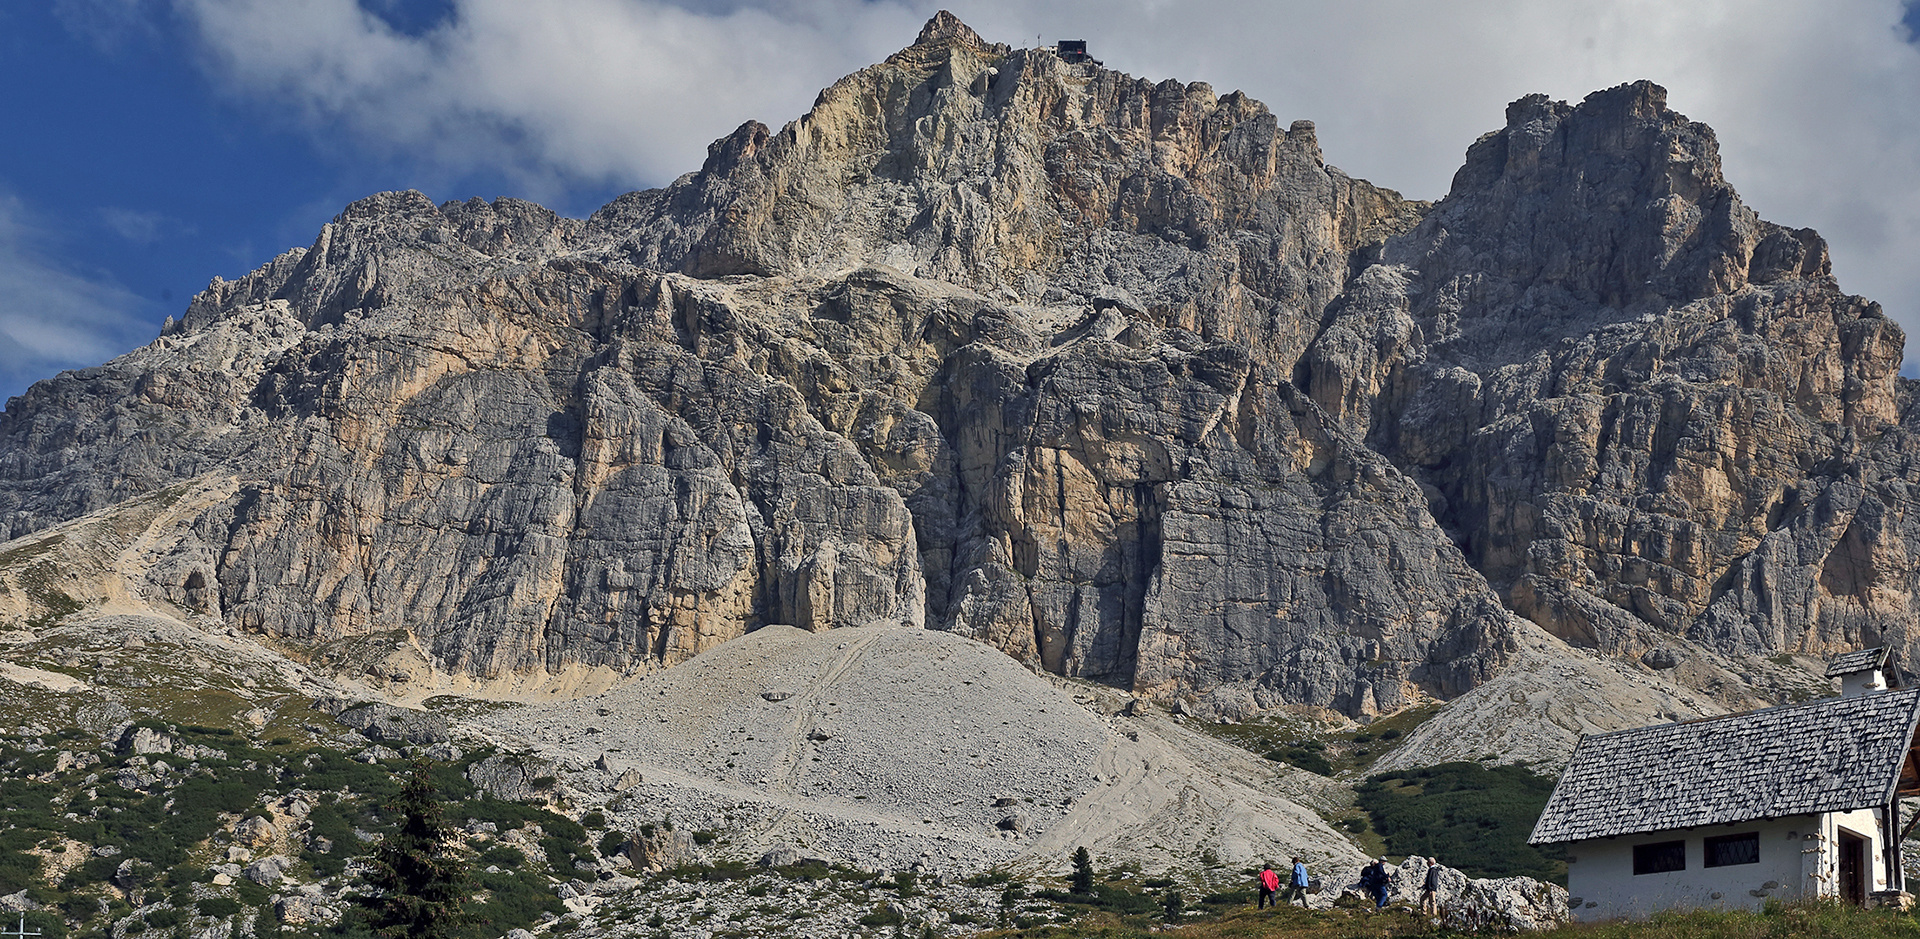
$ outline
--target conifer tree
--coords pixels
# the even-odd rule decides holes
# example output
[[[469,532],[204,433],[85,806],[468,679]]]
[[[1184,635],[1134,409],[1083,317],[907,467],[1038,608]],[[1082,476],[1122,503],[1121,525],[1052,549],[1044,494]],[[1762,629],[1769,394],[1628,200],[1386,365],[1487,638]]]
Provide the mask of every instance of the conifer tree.
[[[400,814],[399,826],[375,847],[365,879],[378,893],[356,898],[368,911],[369,924],[383,939],[448,939],[468,919],[463,910],[468,885],[466,867],[456,853],[453,828],[446,823],[427,760],[415,760],[401,789],[388,808]]]
[[[1077,848],[1073,856],[1073,871],[1070,884],[1070,892],[1074,894],[1088,895],[1093,893],[1094,874],[1089,851],[1082,846]]]

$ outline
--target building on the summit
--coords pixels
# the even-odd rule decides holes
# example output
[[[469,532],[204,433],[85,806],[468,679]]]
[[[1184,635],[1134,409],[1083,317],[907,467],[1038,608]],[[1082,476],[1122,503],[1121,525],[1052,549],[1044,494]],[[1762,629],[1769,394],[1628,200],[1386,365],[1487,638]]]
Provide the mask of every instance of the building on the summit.
[[[1882,647],[1836,657],[1826,675],[1840,680],[1842,696],[1737,714],[1587,736],[1581,740],[1530,837],[1530,844],[1567,844],[1571,911],[1580,921],[1645,916],[1660,910],[1708,907],[1757,909],[1769,898],[1834,898],[1858,904],[1903,893],[1899,799],[1920,795],[1920,767],[1915,758],[1915,732],[1920,723],[1920,688],[1890,691],[1885,675],[1888,651]]]

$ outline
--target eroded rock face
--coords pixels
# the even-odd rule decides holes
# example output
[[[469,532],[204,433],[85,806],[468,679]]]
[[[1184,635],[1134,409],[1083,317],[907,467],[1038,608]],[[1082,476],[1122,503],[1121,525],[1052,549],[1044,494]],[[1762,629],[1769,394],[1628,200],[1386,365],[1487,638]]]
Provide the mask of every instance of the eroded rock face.
[[[1904,336],[1872,303],[1837,290],[1819,236],[1758,220],[1722,178],[1712,131],[1665,109],[1663,90],[1646,82],[1595,93],[1577,107],[1529,96],[1509,107],[1507,128],[1474,144],[1449,196],[1418,226],[1383,245],[1380,264],[1360,274],[1302,364],[1314,399],[1430,490],[1436,514],[1511,608],[1565,639],[1631,658],[1655,652],[1667,636],[1682,635],[1727,653],[1830,652],[1890,641],[1906,646],[1914,570],[1891,482],[1908,446],[1896,381]]]
[[[991,44],[943,14],[907,49],[826,89],[810,113],[777,132],[752,123],[713,145],[705,167],[664,189],[626,195],[580,222],[516,200],[435,205],[416,193],[386,193],[351,205],[309,246],[199,295],[177,328],[125,358],[35,385],[0,422],[0,530],[19,536],[188,478],[232,478],[232,494],[157,541],[144,589],[157,600],[276,635],[319,641],[405,629],[438,666],[484,676],[586,665],[627,670],[678,661],[766,622],[816,629],[898,622],[961,631],[1038,667],[1232,715],[1293,702],[1364,715],[1479,686],[1515,652],[1513,610],[1563,637],[1637,659],[1673,636],[1738,651],[1824,648],[1905,635],[1914,572],[1900,495],[1914,472],[1895,387],[1902,336],[1872,305],[1837,291],[1818,236],[1758,221],[1723,181],[1710,131],[1667,110],[1655,85],[1622,86],[1573,105],[1526,97],[1473,149],[1444,203],[1416,203],[1325,166],[1309,123],[1284,127],[1258,102]]]

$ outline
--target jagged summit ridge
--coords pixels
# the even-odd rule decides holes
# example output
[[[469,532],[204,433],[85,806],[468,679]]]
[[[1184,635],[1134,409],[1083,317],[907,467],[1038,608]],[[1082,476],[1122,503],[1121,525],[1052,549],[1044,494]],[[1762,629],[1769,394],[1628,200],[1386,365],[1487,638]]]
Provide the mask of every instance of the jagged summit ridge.
[[[1289,216],[1282,203],[1307,199],[1351,203],[1360,217],[1338,229],[1320,254],[1337,256],[1340,228],[1364,237],[1398,199],[1323,166],[1308,123],[1283,131],[1263,106],[1237,93],[1219,97],[1206,84],[1154,83],[1090,65],[1067,65],[1049,50],[1013,50],[964,40],[972,32],[936,17],[926,34],[938,37],[843,79],[822,94],[811,112],[776,133],[751,122],[715,145],[701,172],[655,195],[628,197],[594,219],[639,265],[705,275],[826,275],[866,263],[1035,300],[1074,260],[1064,249],[1074,242],[1112,231],[1203,249],[1209,239],[1259,217],[1280,221]]]
[[[951,42],[971,49],[985,50],[987,45],[976,32],[948,10],[940,10],[924,25],[914,42],[914,46],[922,46],[942,42]]]
[[[1233,715],[1293,704],[1365,716],[1478,687],[1514,657],[1530,619],[1560,639],[1632,660],[1654,648],[1692,650],[1674,681],[1741,701],[1774,653],[1835,648],[1868,635],[1905,647],[1914,565],[1896,494],[1908,478],[1896,327],[1832,283],[1817,236],[1758,221],[1724,183],[1710,131],[1667,110],[1657,85],[1623,85],[1573,105],[1525,97],[1476,145],[1442,203],[1413,202],[1327,166],[1305,121],[1287,126],[1250,98],[987,43],[943,14],[904,52],[838,81],[778,133],[752,122],[714,144],[704,167],[665,188],[626,195],[579,222],[515,200],[434,205],[416,192],[362,199],[304,248],[198,296],[180,326],[132,356],[35,386],[0,423],[0,519],[20,537],[176,484],[231,486],[229,494],[162,534],[136,588],[151,600],[304,642],[406,629],[441,668],[482,676],[667,665],[768,622],[825,628],[901,622],[965,633],[1037,667]]]

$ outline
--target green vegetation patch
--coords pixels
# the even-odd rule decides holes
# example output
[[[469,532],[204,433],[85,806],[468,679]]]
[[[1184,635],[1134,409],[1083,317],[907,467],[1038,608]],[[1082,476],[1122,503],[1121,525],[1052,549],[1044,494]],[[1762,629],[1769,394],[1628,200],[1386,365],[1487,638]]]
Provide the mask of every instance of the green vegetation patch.
[[[1475,877],[1528,876],[1565,885],[1566,879],[1565,850],[1557,846],[1535,847],[1525,843],[1553,788],[1554,781],[1518,766],[1489,766],[1465,761],[1372,776],[1357,788],[1358,802],[1392,854],[1432,856]]]
[[[1325,776],[1363,772],[1406,741],[1414,730],[1438,713],[1442,705],[1430,704],[1401,711],[1360,728],[1330,733],[1324,726],[1302,717],[1281,714],[1243,723],[1201,724],[1209,734],[1277,762],[1282,762]]]
[[[1287,763],[1320,775],[1331,776],[1336,771],[1325,755],[1325,744],[1316,740],[1303,740],[1268,751],[1265,755],[1267,759]]]
[[[0,569],[16,567],[48,553],[60,546],[65,540],[65,534],[54,534],[45,538],[24,544],[0,553]]]
[[[215,888],[210,864],[231,842],[222,829],[236,819],[263,813],[271,801],[297,788],[309,794],[312,838],[299,856],[299,867],[318,877],[343,875],[351,859],[367,856],[375,841],[395,831],[402,764],[367,765],[329,748],[297,749],[287,740],[264,750],[226,718],[225,709],[202,707],[185,711],[189,722],[178,725],[150,716],[135,722],[187,743],[222,750],[226,757],[139,756],[104,746],[94,734],[72,731],[0,736],[0,871],[0,895],[20,892],[49,911],[46,937],[118,935],[111,923],[126,918],[125,935],[171,939],[208,920],[249,923],[275,939],[374,939],[364,917],[350,915],[331,925],[275,922],[272,890],[242,878]],[[482,856],[497,869],[474,876],[469,906],[475,917],[455,939],[487,939],[565,912],[550,883],[548,864],[530,863],[519,848],[485,844]],[[542,829],[539,848],[563,879],[573,876],[572,864],[593,854],[582,826],[544,808],[478,798],[464,771],[484,751],[456,764],[431,766],[429,774],[437,798],[455,818],[494,820],[505,830],[536,822]],[[69,868],[56,878],[41,854],[55,849],[70,838],[82,855],[65,854]],[[146,907],[136,912],[114,885],[135,890]]]
[[[37,631],[55,627],[68,617],[82,609],[84,605],[55,585],[60,576],[59,571],[47,562],[38,562],[21,571],[18,580],[28,598],[42,609],[43,613],[26,619],[28,629]]]

